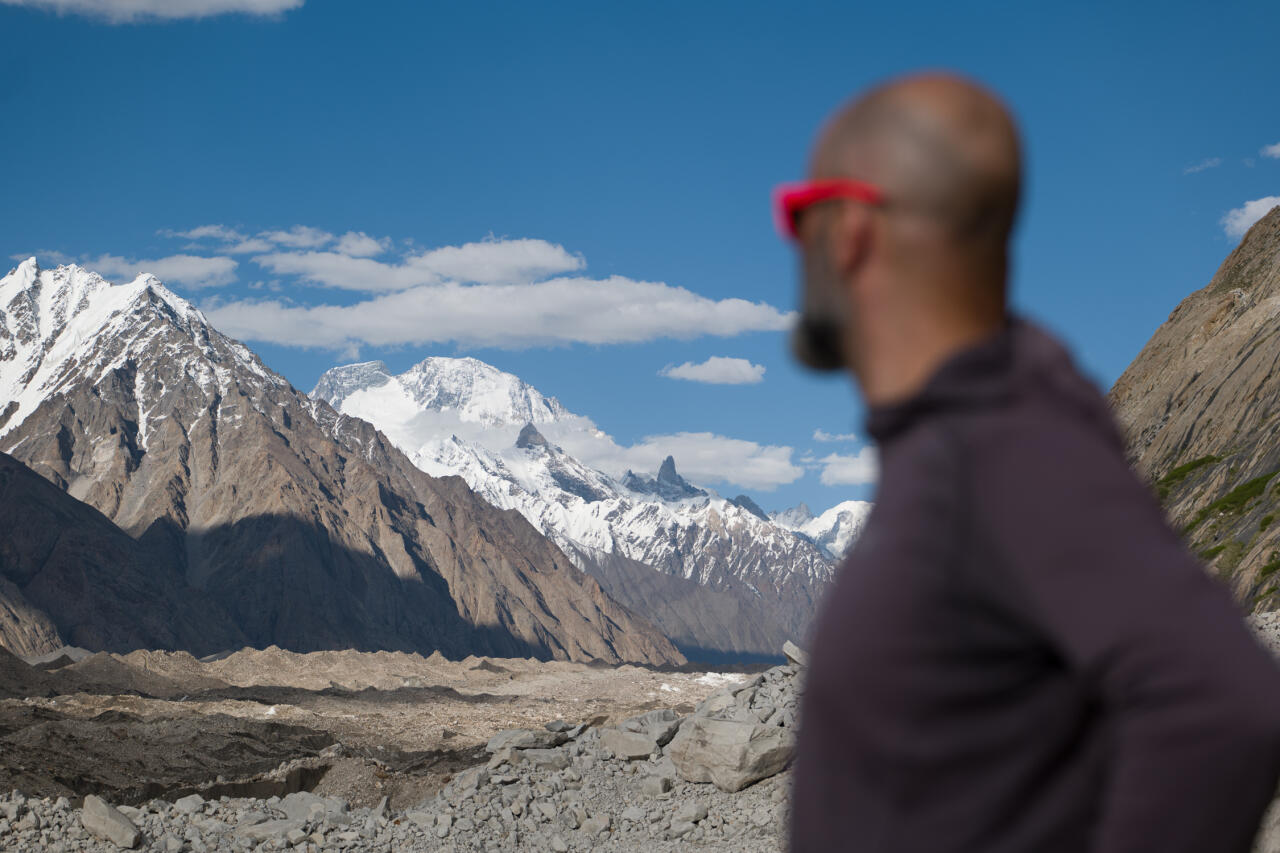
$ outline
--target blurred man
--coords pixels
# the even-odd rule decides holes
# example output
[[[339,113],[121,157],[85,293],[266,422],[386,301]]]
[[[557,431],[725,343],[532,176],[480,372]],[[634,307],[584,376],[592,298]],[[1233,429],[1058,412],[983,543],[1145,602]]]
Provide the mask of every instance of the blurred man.
[[[1280,773],[1280,673],[1253,639],[1227,595],[1185,551],[1149,493],[1126,465],[1121,439],[1097,390],[1079,374],[1062,346],[1037,327],[1007,314],[1007,246],[1019,198],[1020,158],[1015,125],[997,98],[969,82],[945,75],[921,75],[879,87],[836,115],[823,130],[812,159],[810,182],[779,188],[779,223],[796,241],[804,262],[803,317],[794,340],[798,357],[813,368],[849,370],[868,406],[867,430],[878,446],[881,472],[875,508],[855,548],[839,571],[817,622],[801,717],[791,835],[795,852],[969,853],[1246,853]],[[1107,204],[1106,187],[1088,187],[1098,204]]]

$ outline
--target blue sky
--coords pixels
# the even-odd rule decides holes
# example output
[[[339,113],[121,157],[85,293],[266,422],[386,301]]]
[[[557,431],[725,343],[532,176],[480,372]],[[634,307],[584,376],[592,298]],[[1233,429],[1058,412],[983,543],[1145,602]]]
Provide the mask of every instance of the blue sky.
[[[361,3],[330,0],[0,0],[0,107],[6,119],[0,134],[0,252],[80,261],[119,281],[144,268],[161,275],[304,391],[332,364],[380,357],[398,371],[428,355],[471,354],[519,375],[627,444],[681,433],[702,480],[729,494],[744,490],[769,509],[871,496],[861,440],[815,440],[861,432],[861,407],[845,379],[808,375],[790,362],[780,327],[795,303],[794,257],[773,232],[766,200],[773,183],[802,176],[813,132],[827,112],[866,85],[914,68],[949,68],[977,77],[1005,96],[1022,124],[1027,152],[1027,194],[1015,247],[1015,304],[1067,338],[1098,383],[1109,386],[1182,297],[1205,284],[1237,240],[1223,219],[1249,202],[1279,196],[1280,122],[1275,36],[1280,29],[1277,3],[1016,4],[1012,3]],[[744,384],[711,384],[659,374],[736,375]],[[195,14],[199,17],[157,20],[150,8]]]

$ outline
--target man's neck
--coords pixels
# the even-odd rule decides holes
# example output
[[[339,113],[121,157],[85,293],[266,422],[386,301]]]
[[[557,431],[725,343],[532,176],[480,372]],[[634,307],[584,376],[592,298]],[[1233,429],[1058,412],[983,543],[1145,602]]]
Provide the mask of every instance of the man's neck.
[[[959,353],[989,339],[1003,330],[1006,321],[1004,316],[987,318],[957,319],[935,322],[918,318],[908,322],[896,324],[877,323],[877,329],[867,329],[860,339],[862,344],[852,372],[868,406],[876,407],[901,402],[917,394],[944,363]]]

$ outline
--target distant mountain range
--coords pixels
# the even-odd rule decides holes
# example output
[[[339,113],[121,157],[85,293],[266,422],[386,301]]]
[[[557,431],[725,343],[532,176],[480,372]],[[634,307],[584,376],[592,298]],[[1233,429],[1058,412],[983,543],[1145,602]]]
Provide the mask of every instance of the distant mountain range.
[[[745,495],[727,499],[681,478],[674,458],[665,458],[654,476],[627,470],[614,477],[580,459],[615,456],[618,448],[590,419],[572,412],[517,377],[473,358],[430,358],[395,376],[379,361],[336,367],[323,375],[311,395],[343,413],[373,423],[422,470],[439,476],[457,474],[492,505],[518,511],[625,605],[652,620],[687,653],[704,657],[776,654],[784,640],[803,638],[819,597],[832,578],[835,560],[856,537],[870,504],[850,501],[815,517],[804,507],[771,518]]]
[[[1277,206],[1253,226],[1206,286],[1183,299],[1111,389],[1110,402],[1129,439],[1132,459],[1164,503],[1171,521],[1182,533],[1190,548],[1211,566],[1251,611],[1280,608],[1280,210]]]
[[[458,478],[427,476],[372,426],[299,392],[243,346],[214,330],[199,311],[148,276],[118,287],[74,265],[44,271],[30,258],[0,280],[0,452],[0,517],[15,520],[0,539],[0,638],[36,652],[64,643],[121,651],[145,644],[213,652],[225,644],[277,645],[301,651],[331,648],[437,650],[453,657],[478,654],[675,664],[684,658],[652,623],[618,603],[520,515],[487,503]]]

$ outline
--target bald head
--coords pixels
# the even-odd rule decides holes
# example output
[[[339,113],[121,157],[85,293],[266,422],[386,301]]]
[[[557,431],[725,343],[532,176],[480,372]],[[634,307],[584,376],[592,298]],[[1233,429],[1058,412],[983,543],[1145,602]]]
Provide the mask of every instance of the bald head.
[[[849,178],[873,184],[883,192],[884,202],[876,206],[846,203],[816,206],[799,220],[804,282],[800,320],[793,338],[795,353],[804,364],[817,369],[852,369],[869,401],[889,399],[915,386],[942,355],[992,332],[1006,321],[1008,246],[1019,199],[1020,157],[1015,123],[999,100],[983,88],[958,76],[933,73],[902,78],[877,87],[840,111],[826,124],[813,154],[811,178]]]
[[[1015,218],[1020,186],[1020,157],[1016,130],[1009,114],[997,98],[974,83],[952,75],[924,74],[896,80],[878,87],[839,112],[826,126],[815,151],[812,168],[814,177],[851,177],[874,183],[885,192],[888,210],[935,226],[938,235],[955,243],[958,249],[987,254],[1004,251]]]

